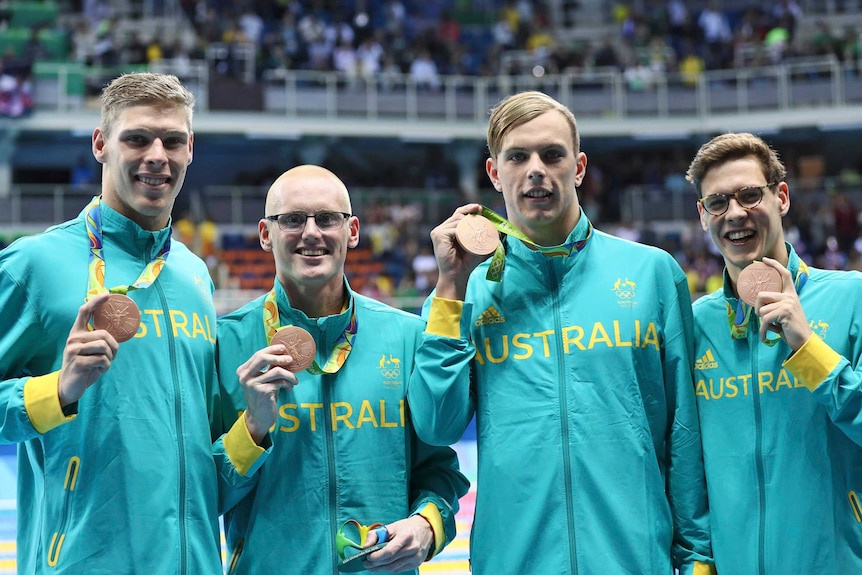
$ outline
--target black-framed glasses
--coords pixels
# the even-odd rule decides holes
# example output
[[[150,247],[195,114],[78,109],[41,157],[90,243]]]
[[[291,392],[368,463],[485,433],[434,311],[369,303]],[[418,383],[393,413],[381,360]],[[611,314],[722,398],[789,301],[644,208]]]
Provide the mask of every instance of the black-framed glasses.
[[[281,230],[295,232],[304,230],[308,217],[314,219],[316,225],[320,230],[327,231],[339,229],[343,227],[346,221],[350,218],[352,214],[341,212],[322,211],[315,214],[307,214],[303,212],[292,212],[273,215],[265,216],[267,220],[276,222]]]
[[[716,216],[722,215],[728,210],[731,197],[735,199],[740,206],[747,210],[753,209],[759,205],[763,198],[765,190],[775,185],[778,182],[772,182],[764,185],[744,187],[733,193],[727,194],[713,194],[697,200],[709,214]]]

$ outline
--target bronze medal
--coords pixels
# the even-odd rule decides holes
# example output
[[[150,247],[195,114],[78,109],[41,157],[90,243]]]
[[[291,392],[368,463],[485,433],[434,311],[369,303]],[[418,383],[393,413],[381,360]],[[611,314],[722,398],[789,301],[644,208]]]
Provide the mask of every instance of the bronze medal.
[[[119,343],[125,342],[135,336],[140,326],[141,314],[135,302],[126,295],[118,294],[111,294],[106,301],[93,312],[93,324],[96,329],[103,329],[110,333]]]
[[[762,262],[754,262],[743,269],[738,276],[737,285],[739,296],[744,302],[750,306],[754,306],[756,303],[757,295],[762,291],[781,291],[783,286],[781,276],[779,271]]]
[[[459,222],[456,228],[456,239],[463,249],[475,255],[488,255],[494,252],[500,242],[498,231],[492,222],[483,216],[475,214],[467,214]]]
[[[293,363],[288,369],[293,372],[297,373],[305,370],[313,363],[316,351],[316,347],[313,337],[305,330],[296,326],[287,326],[278,330],[272,338],[270,345],[275,345],[280,344],[285,346],[287,354],[293,358]]]

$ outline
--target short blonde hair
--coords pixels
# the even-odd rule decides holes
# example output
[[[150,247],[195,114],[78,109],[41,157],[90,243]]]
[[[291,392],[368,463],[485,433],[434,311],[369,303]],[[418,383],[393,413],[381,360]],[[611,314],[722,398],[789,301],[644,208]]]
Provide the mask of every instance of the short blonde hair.
[[[561,112],[570,126],[575,154],[579,153],[579,136],[575,116],[568,108],[553,98],[541,92],[535,91],[528,91],[515,94],[505,98],[492,108],[488,127],[487,140],[488,149],[492,158],[496,159],[501,150],[503,139],[513,129],[549,111],[554,110]]]
[[[785,180],[787,172],[776,151],[769,146],[763,139],[753,134],[745,132],[727,133],[715,137],[701,147],[690,164],[686,174],[686,179],[694,185],[697,193],[701,195],[701,184],[710,169],[729,161],[753,156],[760,162],[763,173],[768,183],[777,183]]]
[[[135,106],[148,105],[183,108],[187,117],[187,124],[190,132],[195,101],[194,95],[185,88],[176,76],[168,74],[146,73],[130,73],[121,75],[109,83],[104,89],[101,96],[101,128],[105,134],[109,135],[121,112],[127,108]]]

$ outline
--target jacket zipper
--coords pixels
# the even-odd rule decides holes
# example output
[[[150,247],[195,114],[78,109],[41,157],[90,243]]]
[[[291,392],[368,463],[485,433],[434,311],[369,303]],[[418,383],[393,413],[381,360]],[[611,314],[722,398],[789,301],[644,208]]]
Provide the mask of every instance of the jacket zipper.
[[[179,479],[178,486],[178,522],[180,550],[180,563],[178,573],[187,574],[187,557],[188,547],[186,525],[186,497],[187,493],[186,474],[186,467],[183,424],[182,403],[182,396],[177,369],[177,363],[176,345],[173,337],[167,337],[171,370],[170,369],[174,399],[174,407],[177,436],[177,450]],[[153,284],[159,296],[161,306],[165,313],[166,323],[166,329],[170,329],[171,318],[169,306],[163,289],[158,281]]]
[[[563,466],[565,483],[567,527],[570,534],[569,543],[569,550],[571,571],[574,575],[578,574],[577,559],[577,539],[573,514],[574,502],[568,422],[567,391],[565,376],[564,353],[557,338],[558,364],[558,373],[561,425]],[[553,288],[554,321],[556,333],[562,333],[559,300],[559,284],[556,272],[550,258],[546,263]]]
[[[337,501],[334,453],[333,442],[330,400],[331,396],[330,384],[334,377],[329,375],[322,375],[321,379],[323,411],[323,419],[325,427],[323,436],[326,443],[328,475],[329,519],[329,525],[337,529]],[[334,533],[335,529],[329,528],[330,545],[329,549],[335,549]],[[333,559],[332,572],[334,575],[338,573],[337,564],[338,559],[332,553]]]
[[[766,571],[764,552],[765,554],[766,520],[765,510],[766,504],[766,499],[763,458],[763,428],[758,369],[759,321],[757,322],[750,322],[748,339],[752,360],[752,376],[751,380],[755,423],[755,453],[756,475],[758,487],[759,506],[758,513],[758,573],[765,575]]]

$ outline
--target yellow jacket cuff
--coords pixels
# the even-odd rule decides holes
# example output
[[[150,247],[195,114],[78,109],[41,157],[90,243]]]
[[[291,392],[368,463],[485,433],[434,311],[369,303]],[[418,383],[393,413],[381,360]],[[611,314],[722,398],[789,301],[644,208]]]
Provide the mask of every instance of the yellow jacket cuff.
[[[60,404],[58,388],[59,384],[59,371],[45,375],[32,377],[24,383],[23,394],[24,406],[31,423],[38,433],[43,434],[75,418],[75,414],[66,415]]]
[[[701,562],[695,562],[693,570],[691,575],[715,575],[716,573],[715,566],[707,563]]]
[[[784,366],[805,386],[812,391],[829,376],[841,360],[841,356],[836,352],[817,335],[812,335],[793,355],[784,362]]]
[[[231,462],[240,474],[244,476],[248,475],[249,471],[258,459],[262,456],[265,451],[262,447],[258,446],[248,431],[245,421],[245,413],[244,411],[224,437],[223,442],[225,451]]]
[[[463,307],[463,302],[459,300],[451,300],[434,296],[431,302],[426,329],[426,333],[445,337],[456,338],[460,338],[460,324]]]
[[[429,560],[441,551],[445,544],[445,536],[442,516],[438,508],[434,504],[429,502],[421,509],[416,513],[425,519],[429,524],[432,530],[434,537],[434,543],[425,561]]]

